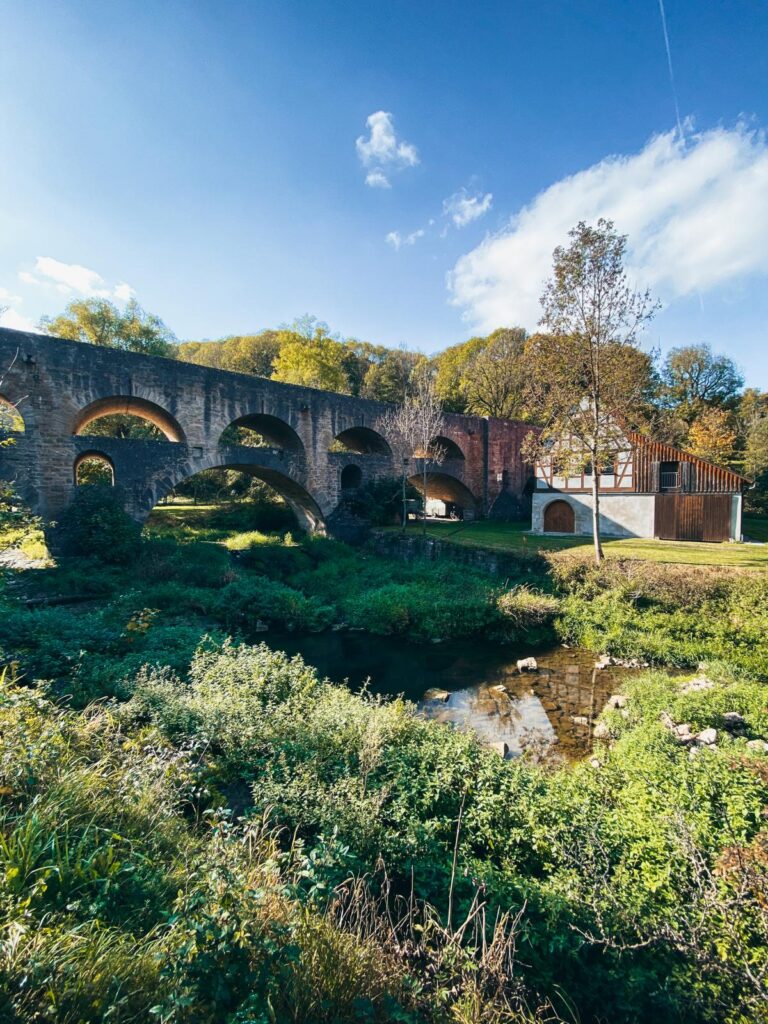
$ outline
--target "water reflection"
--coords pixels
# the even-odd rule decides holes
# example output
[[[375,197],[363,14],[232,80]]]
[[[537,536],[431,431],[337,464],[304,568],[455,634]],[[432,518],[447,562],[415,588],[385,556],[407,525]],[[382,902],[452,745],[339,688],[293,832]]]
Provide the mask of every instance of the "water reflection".
[[[595,654],[558,647],[541,651],[472,640],[431,645],[350,632],[303,636],[266,634],[257,638],[291,654],[299,654],[322,675],[358,690],[366,684],[372,692],[394,695],[401,694],[417,703],[426,716],[459,728],[473,729],[487,744],[506,745],[506,756],[515,757],[524,752],[531,757],[560,759],[584,756],[591,747],[591,725],[611,694],[617,691],[627,670],[613,667],[595,672]],[[518,673],[517,660],[531,656],[537,657],[539,672]],[[442,691],[441,696],[428,695],[429,691]]]

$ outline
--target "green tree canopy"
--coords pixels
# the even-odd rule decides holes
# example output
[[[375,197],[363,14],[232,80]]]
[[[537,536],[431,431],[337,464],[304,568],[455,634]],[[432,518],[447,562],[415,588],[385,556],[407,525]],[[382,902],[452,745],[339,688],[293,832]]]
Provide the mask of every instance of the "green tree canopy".
[[[282,329],[278,332],[279,350],[274,366],[273,379],[287,383],[297,384],[342,393],[351,393],[345,363],[346,348],[337,339],[332,337],[326,324],[305,317],[297,321],[289,328]]]
[[[464,383],[464,374],[468,364],[488,343],[488,338],[477,336],[459,344],[451,346],[432,358],[432,363],[435,368],[435,386],[437,395],[445,411],[463,413],[468,410],[468,401]]]
[[[76,341],[154,356],[174,357],[176,353],[175,336],[159,317],[145,311],[134,298],[128,302],[122,312],[112,303],[105,299],[91,298],[70,302],[62,314],[54,318],[42,317],[40,327],[52,335]]]
[[[178,347],[178,358],[185,361],[240,373],[250,374],[269,378],[273,374],[275,360],[280,350],[279,331],[268,329],[255,334],[235,335],[213,341],[189,341],[180,343]]]
[[[467,411],[474,414],[513,419],[523,417],[525,409],[525,381],[526,371],[525,346],[528,335],[523,327],[497,329],[485,340],[485,344],[471,355],[464,364],[460,379],[460,387],[465,397]]]
[[[671,350],[667,356],[662,372],[663,396],[665,404],[673,408],[690,425],[707,406],[734,408],[738,401],[738,395],[744,383],[743,377],[732,360],[726,356],[713,353],[709,345],[702,344],[679,347]]]

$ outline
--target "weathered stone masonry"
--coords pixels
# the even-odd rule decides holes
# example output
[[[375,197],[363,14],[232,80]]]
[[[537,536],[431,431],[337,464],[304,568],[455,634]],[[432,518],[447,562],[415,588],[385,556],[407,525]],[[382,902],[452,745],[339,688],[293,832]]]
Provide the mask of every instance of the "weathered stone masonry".
[[[2,397],[17,405],[26,425],[12,446],[0,449],[0,477],[13,481],[24,500],[47,521],[55,520],[73,497],[76,461],[88,452],[105,456],[113,465],[116,483],[124,489],[128,513],[142,521],[160,499],[186,478],[207,468],[226,467],[252,472],[282,493],[310,529],[320,529],[341,500],[341,472],[349,465],[359,466],[363,481],[401,474],[403,454],[386,438],[376,451],[366,451],[364,427],[375,432],[385,404],[156,357],[145,356],[0,328],[0,376],[4,375]],[[519,452],[528,427],[516,422],[446,414],[444,435],[459,449],[430,475],[429,495],[453,501],[473,515],[518,518],[529,514],[530,472]],[[88,422],[111,412],[131,412],[150,420],[164,432],[170,443],[88,436]],[[222,445],[219,438],[228,425],[247,419],[274,444],[266,449]],[[329,452],[332,442],[347,430],[364,439],[357,451]]]

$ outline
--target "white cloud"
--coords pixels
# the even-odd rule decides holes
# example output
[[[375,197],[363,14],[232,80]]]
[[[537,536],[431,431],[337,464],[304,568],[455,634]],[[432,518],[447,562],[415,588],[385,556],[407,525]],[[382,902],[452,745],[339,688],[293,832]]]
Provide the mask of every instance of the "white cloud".
[[[377,111],[369,116],[366,121],[369,137],[359,136],[356,141],[356,149],[363,166],[373,168],[366,177],[366,183],[371,187],[390,188],[390,181],[382,168],[398,169],[415,166],[420,162],[417,148],[412,144],[398,139],[394,127],[392,114],[384,111]]]
[[[484,215],[491,207],[493,198],[492,193],[470,195],[464,187],[443,201],[443,213],[450,217],[457,228],[461,228]]]
[[[114,297],[118,300],[125,303],[136,297],[136,292],[131,286],[124,282],[121,282],[116,285],[113,292]]]
[[[764,133],[740,124],[731,129],[719,128],[695,134],[682,142],[675,131],[654,137],[635,155],[610,157],[549,187],[513,217],[507,227],[460,258],[448,278],[453,303],[464,308],[466,320],[487,331],[507,322],[533,327],[539,319],[539,296],[551,268],[553,248],[567,242],[567,233],[580,219],[593,223],[601,216],[614,220],[617,230],[629,235],[628,271],[638,287],[648,286],[665,302],[753,274],[768,274],[768,147]]]
[[[114,288],[110,288],[100,274],[79,264],[68,264],[47,256],[40,256],[36,258],[34,274],[25,270],[19,271],[18,277],[24,284],[31,285],[52,287],[62,295],[69,296],[74,294],[86,297],[95,297],[126,302],[135,296],[134,290],[125,282],[118,283]]]
[[[371,187],[375,187],[387,189],[391,188],[391,185],[387,177],[379,168],[375,170],[371,171],[366,175],[365,183]]]
[[[391,231],[385,237],[385,241],[393,247],[397,251],[403,246],[411,246],[415,244],[418,239],[422,238],[425,234],[424,229],[419,229],[403,237],[398,231]]]
[[[35,268],[38,274],[52,282],[61,290],[70,290],[86,296],[109,297],[110,291],[104,288],[105,283],[102,277],[96,272],[78,264],[67,264],[50,257],[38,257],[35,264]]]
[[[0,305],[4,305],[7,303],[13,305],[21,303],[23,299],[19,296],[14,294],[7,289],[0,286]]]
[[[0,317],[0,327],[9,328],[26,332],[41,333],[38,327],[30,320],[12,309],[7,309]]]

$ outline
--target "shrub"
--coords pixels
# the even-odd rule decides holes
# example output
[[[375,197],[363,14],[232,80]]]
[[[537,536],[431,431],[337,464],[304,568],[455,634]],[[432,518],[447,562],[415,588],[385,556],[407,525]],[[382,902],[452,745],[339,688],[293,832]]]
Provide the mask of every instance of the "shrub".
[[[89,485],[78,488],[71,503],[62,516],[57,532],[64,550],[69,554],[92,557],[108,564],[126,564],[137,555],[140,542],[141,526],[129,517],[124,510],[124,496],[120,489],[107,486]]]
[[[333,607],[322,603],[318,598],[308,597],[298,590],[262,576],[249,576],[236,579],[221,591],[214,607],[216,615],[231,628],[254,629],[259,620],[293,630],[318,631],[330,625],[335,616]]]
[[[498,595],[496,606],[503,621],[517,632],[525,632],[551,623],[559,609],[559,601],[554,597],[531,589],[525,586],[519,586]]]
[[[380,478],[365,483],[360,487],[344,496],[343,501],[344,507],[357,516],[367,521],[373,526],[385,526],[400,523],[402,518],[402,480],[395,478]],[[421,500],[419,491],[410,483],[406,483],[406,500]]]

